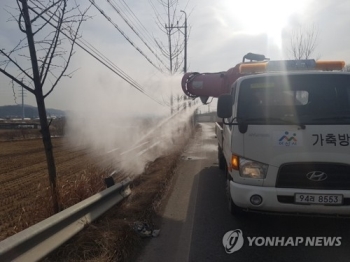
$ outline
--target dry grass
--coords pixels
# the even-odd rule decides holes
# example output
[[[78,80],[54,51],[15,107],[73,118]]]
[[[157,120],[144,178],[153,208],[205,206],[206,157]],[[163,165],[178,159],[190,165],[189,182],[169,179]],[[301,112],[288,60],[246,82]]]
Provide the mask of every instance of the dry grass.
[[[80,175],[76,176],[74,180],[59,181],[58,185],[59,191],[59,204],[61,209],[65,209],[75,204],[80,202],[89,197],[105,189],[104,178],[108,176],[112,171],[111,167],[110,169],[102,170],[96,166],[90,165]]]
[[[46,161],[41,140],[25,140],[27,141],[0,142],[0,241],[30,226],[39,222],[53,214],[50,190],[49,188]],[[112,172],[111,164],[111,159],[104,157],[95,157],[89,150],[69,147],[63,138],[57,138],[53,140],[54,146],[54,152],[56,160],[58,184],[60,206],[64,209],[81,201],[105,188],[104,182],[104,178]]]
[[[102,170],[96,166],[90,165],[79,175],[78,175],[73,179],[58,179],[59,205],[62,210],[67,208],[105,189],[104,178],[112,171],[108,170]],[[54,213],[52,206],[52,199],[50,187],[46,186],[43,190],[41,187],[41,183],[38,186],[38,192],[35,197],[30,199],[30,204],[23,206],[14,216],[14,214],[7,216],[7,220],[6,227],[1,232],[0,239],[4,239],[25,229],[53,215]]]

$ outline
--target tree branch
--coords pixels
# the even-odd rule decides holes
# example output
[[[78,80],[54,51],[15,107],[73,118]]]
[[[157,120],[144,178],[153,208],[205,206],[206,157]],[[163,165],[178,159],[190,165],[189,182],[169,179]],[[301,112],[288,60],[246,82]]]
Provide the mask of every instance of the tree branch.
[[[315,50],[317,46],[318,36],[318,32],[317,28],[313,25],[314,26],[306,28],[300,27],[292,31],[291,37],[290,40],[290,53],[293,55],[294,59],[300,60],[301,59],[309,59],[311,55]]]
[[[32,76],[30,76],[23,68],[22,70],[22,66],[21,68],[16,61],[15,61],[8,55],[2,50],[0,48],[0,53],[9,59],[9,61],[10,61],[22,72],[29,78],[32,80],[33,80]]]
[[[0,67],[0,72],[7,76],[8,77],[13,81],[15,82],[24,88],[28,91],[32,93],[33,94],[35,94],[35,91],[27,86],[22,82],[18,80],[18,79],[7,72],[1,68]]]
[[[59,41],[59,36],[61,32],[62,23],[64,18],[66,6],[66,1],[64,1],[61,17],[58,17],[58,25],[56,29],[56,32],[51,44],[50,48],[50,50],[52,46],[52,49],[49,61],[48,61],[46,69],[43,68],[45,67],[44,65],[42,69],[44,73],[44,76],[41,75],[40,77],[41,81],[41,85],[43,86],[45,82],[49,69],[50,71],[50,66],[52,61],[54,57],[55,51],[57,47],[58,39]]]
[[[51,17],[49,17],[48,21],[47,21],[32,34],[34,35],[38,32],[42,30],[52,19],[54,15],[55,15],[59,8],[59,5],[54,13],[53,11]]]
[[[61,0],[56,1],[58,2],[52,2],[54,3],[46,8],[34,18],[31,20],[31,23],[35,22],[38,18],[39,18],[45,13],[53,7],[61,2]]]
[[[68,60],[65,65],[64,69],[62,70],[60,75],[57,78],[55,82],[50,89],[44,96],[45,99],[53,90],[59,81],[65,73],[69,65],[71,58],[72,57],[74,53],[73,52],[75,43],[78,38],[78,33],[81,25],[88,10],[87,8],[82,14],[81,12],[81,18],[79,22],[76,30],[73,36],[73,37],[70,38],[72,42],[71,44],[71,48],[68,56]]]
[[[18,0],[16,0],[16,2],[20,11],[20,13],[18,21],[18,25],[21,32],[26,33],[26,30],[22,28],[21,23],[21,21],[23,17],[23,12]]]

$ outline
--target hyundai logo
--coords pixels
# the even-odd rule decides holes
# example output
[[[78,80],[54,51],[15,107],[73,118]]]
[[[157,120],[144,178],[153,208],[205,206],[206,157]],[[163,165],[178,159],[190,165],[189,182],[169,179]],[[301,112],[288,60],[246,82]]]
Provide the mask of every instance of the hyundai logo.
[[[327,179],[328,175],[325,173],[321,171],[312,171],[308,173],[307,172],[306,176],[309,180],[314,181],[323,181]]]

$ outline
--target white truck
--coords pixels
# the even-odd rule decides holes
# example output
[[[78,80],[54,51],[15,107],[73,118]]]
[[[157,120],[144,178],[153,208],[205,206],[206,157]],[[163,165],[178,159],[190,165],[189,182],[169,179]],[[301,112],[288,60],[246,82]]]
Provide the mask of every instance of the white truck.
[[[205,91],[208,82],[223,94],[219,94],[217,114],[223,121],[216,124],[216,133],[218,140],[218,149],[219,167],[227,172],[227,190],[230,210],[232,214],[238,214],[245,210],[299,213],[350,215],[350,73],[342,72],[345,63],[340,61],[291,60],[281,61],[270,61],[259,55],[249,54],[244,58],[251,59],[249,63],[244,61],[227,71],[214,74],[202,74],[185,75],[183,81],[183,90],[201,97],[205,103],[208,96],[213,96],[213,91]]]

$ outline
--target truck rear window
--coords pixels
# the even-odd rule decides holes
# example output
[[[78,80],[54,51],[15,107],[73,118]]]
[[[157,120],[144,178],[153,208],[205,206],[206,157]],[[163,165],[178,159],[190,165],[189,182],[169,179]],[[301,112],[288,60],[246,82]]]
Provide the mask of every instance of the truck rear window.
[[[269,119],[269,122],[275,122],[279,125],[279,120],[295,120],[307,124],[323,124],[332,123],[337,124],[341,123],[350,124],[350,76],[343,74],[308,74],[306,75],[297,75],[265,76],[248,79],[242,81],[239,91],[238,118],[250,122],[265,123],[264,119]]]

